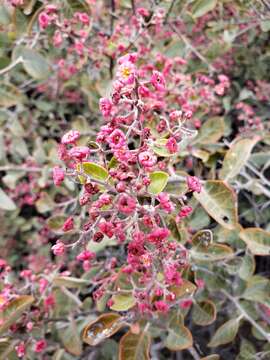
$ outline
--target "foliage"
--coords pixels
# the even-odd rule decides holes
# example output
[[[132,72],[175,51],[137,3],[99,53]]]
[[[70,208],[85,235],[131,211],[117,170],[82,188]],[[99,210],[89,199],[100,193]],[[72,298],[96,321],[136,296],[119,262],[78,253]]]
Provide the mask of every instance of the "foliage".
[[[177,359],[183,354],[184,359],[267,359],[270,355],[270,295],[269,268],[270,242],[270,161],[269,103],[270,97],[269,58],[270,5],[268,1],[158,0],[153,2],[137,0],[53,0],[4,0],[0,6],[0,215],[1,219],[0,300],[0,359],[48,359],[61,360],[84,359]]]

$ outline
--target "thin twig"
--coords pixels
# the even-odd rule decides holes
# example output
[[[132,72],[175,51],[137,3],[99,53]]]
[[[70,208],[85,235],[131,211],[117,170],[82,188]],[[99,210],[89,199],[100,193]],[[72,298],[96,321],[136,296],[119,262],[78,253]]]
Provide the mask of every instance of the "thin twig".
[[[259,333],[269,342],[270,342],[270,333],[268,333],[252,318],[250,316],[244,309],[238,301],[238,300],[229,294],[226,290],[222,290],[223,294],[231,301],[240,312],[243,316],[252,326],[256,328]]]
[[[168,20],[169,17],[171,13],[173,8],[176,1],[177,0],[172,0],[169,8],[165,16],[164,23],[165,24],[167,24]]]
[[[23,62],[23,57],[21,56],[19,56],[15,61],[11,63],[6,67],[0,70],[0,75],[2,75],[14,68],[14,67],[18,65],[18,64]]]
[[[216,72],[216,70],[201,53],[191,44],[187,37],[179,32],[177,28],[176,28],[171,24],[169,23],[170,28],[174,31],[177,35],[185,44],[200,60],[206,64],[211,71],[212,72]]]
[[[188,350],[195,360],[200,360],[201,357],[200,356],[197,352],[194,347],[189,348]]]

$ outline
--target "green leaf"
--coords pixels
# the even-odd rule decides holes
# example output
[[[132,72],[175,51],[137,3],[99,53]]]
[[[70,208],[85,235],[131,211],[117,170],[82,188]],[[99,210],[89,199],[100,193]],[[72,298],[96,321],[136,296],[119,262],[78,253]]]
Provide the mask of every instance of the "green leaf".
[[[169,329],[167,338],[165,338],[164,342],[164,346],[171,350],[172,351],[180,351],[191,347],[193,343],[192,335],[191,334],[189,330],[183,325],[179,322],[179,324],[175,324],[171,327]]]
[[[262,20],[260,23],[261,30],[264,32],[266,32],[270,31],[270,20]]]
[[[120,339],[119,348],[119,360],[149,360],[150,358],[149,354],[150,344],[150,337],[148,333],[144,332],[142,332],[138,334],[134,334],[129,331]]]
[[[237,207],[237,201],[236,195],[232,189],[222,181],[213,180],[209,180],[204,183],[201,193],[194,193],[195,198],[200,202],[203,207],[211,217],[215,219],[218,223],[224,227],[229,229],[233,229],[237,226],[238,222]]]
[[[11,21],[11,17],[9,12],[8,9],[7,5],[2,4],[1,6],[0,4],[0,25],[4,25],[4,26],[9,24]]]
[[[10,84],[8,84],[0,83],[0,106],[6,108],[20,104],[23,100],[23,97],[19,89],[14,86]]]
[[[126,311],[133,307],[136,303],[136,302],[132,294],[123,293],[112,295],[113,305],[109,308],[115,311]]]
[[[262,303],[268,306],[270,306],[270,282],[268,279],[258,275],[250,278],[247,283],[247,286],[244,292],[241,296],[243,298],[247,300],[258,302]]]
[[[192,318],[195,324],[202,326],[205,326],[210,324],[215,321],[216,317],[216,308],[214,303],[210,301],[206,300],[208,301],[204,301],[197,303],[196,302],[193,306],[192,314]]]
[[[210,11],[214,10],[217,4],[217,0],[197,0],[193,6],[191,11],[194,18],[196,18],[200,17],[204,15]]]
[[[91,162],[84,162],[83,164],[82,162],[82,167],[85,174],[93,178],[94,179],[104,181],[108,178],[109,174],[107,170],[103,167],[95,163]]]
[[[219,177],[227,181],[229,181],[239,174],[241,170],[244,166],[248,160],[251,154],[251,152],[256,143],[257,143],[259,139],[258,135],[252,139],[241,139],[235,142],[227,152],[224,159],[222,169],[220,170]]]
[[[184,278],[181,285],[173,285],[168,288],[170,292],[173,292],[178,300],[179,298],[193,295],[197,288],[193,283],[185,279]]]
[[[229,246],[221,244],[212,244],[208,246],[199,245],[194,247],[190,250],[191,257],[196,261],[203,262],[208,262],[219,261],[227,258],[232,256],[233,252],[233,251]]]
[[[201,230],[195,233],[192,237],[192,244],[196,246],[200,245],[206,248],[207,247],[213,242],[213,234],[211,230],[207,229],[203,230]]]
[[[225,323],[219,328],[217,330],[208,345],[210,347],[215,347],[229,343],[233,341],[237,334],[239,327],[239,320],[237,319],[231,319]]]
[[[108,238],[106,235],[101,242],[96,242],[92,240],[87,244],[87,249],[96,253],[97,253],[103,250],[107,247],[111,246],[115,246],[118,245],[117,240],[114,238]]]
[[[1,334],[7,331],[11,325],[15,323],[20,317],[27,308],[34,302],[34,298],[32,296],[24,295],[13,300],[12,299],[6,307],[2,311],[0,315],[1,324],[0,327],[0,334]]]
[[[241,341],[240,352],[236,360],[253,360],[257,357],[255,356],[256,352],[255,347],[254,348],[253,344],[245,339],[242,339]]]
[[[12,211],[16,209],[16,206],[12,199],[0,188],[0,209],[2,209],[8,211]]]
[[[58,231],[56,230],[61,230],[64,223],[67,218],[66,216],[62,215],[58,215],[50,217],[47,221],[48,228],[51,230]]]
[[[105,313],[100,316],[95,320],[91,322],[84,328],[82,338],[83,336],[83,341],[92,346],[96,346],[97,345],[104,340],[119,331],[121,327],[125,326],[125,323],[120,315],[116,313]]]
[[[14,350],[14,345],[15,345],[10,338],[6,337],[7,338],[0,338],[0,360],[8,360],[12,358],[9,357],[9,356]],[[16,358],[14,357],[11,359]]]
[[[118,356],[119,349],[118,342],[112,339],[106,339],[102,345],[101,352],[102,356],[102,360],[117,360]]]
[[[262,229],[258,228],[246,228],[241,231],[239,235],[241,239],[245,242],[252,253],[252,254],[260,256],[265,256],[270,255],[270,232],[268,232]]]
[[[154,153],[158,155],[158,156],[165,157],[169,157],[175,155],[175,154],[170,153],[166,146],[166,144],[168,140],[167,138],[159,138],[161,139],[157,139],[151,147]]]
[[[254,256],[251,254],[245,254],[243,258],[242,257],[242,262],[240,268],[238,272],[239,277],[244,280],[246,280],[251,276],[252,276],[255,270],[255,265],[256,267]]]
[[[200,129],[199,133],[195,140],[194,139],[193,144],[197,143],[206,145],[211,144],[215,144],[224,134],[225,129],[225,125],[223,117],[214,117],[209,119],[204,123]]]
[[[37,209],[39,213],[45,213],[50,211],[54,208],[55,204],[51,197],[50,197],[48,193],[44,192],[43,191],[40,195],[40,197],[36,202],[35,204]]]
[[[150,193],[156,195],[163,191],[167,184],[169,176],[168,174],[162,171],[155,171],[149,175],[150,179],[150,184],[148,187],[149,194]]]
[[[72,277],[62,276],[55,276],[53,280],[53,284],[57,286],[63,286],[69,288],[81,288],[81,287],[89,285],[89,281],[87,280]]]
[[[71,354],[78,357],[81,355],[82,351],[82,343],[79,335],[79,331],[77,325],[74,321],[72,321],[69,326],[63,329],[58,330],[59,336],[66,350]]]
[[[46,59],[40,54],[36,51],[32,49],[28,48],[24,48],[21,53],[23,58],[23,66],[25,70],[29,75],[35,79],[45,79],[49,77],[50,73],[50,67]]]

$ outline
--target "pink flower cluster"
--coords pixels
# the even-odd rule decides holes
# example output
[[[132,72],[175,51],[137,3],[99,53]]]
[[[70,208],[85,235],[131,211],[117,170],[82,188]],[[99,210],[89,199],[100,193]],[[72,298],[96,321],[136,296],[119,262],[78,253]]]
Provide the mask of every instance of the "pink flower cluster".
[[[138,53],[130,53],[118,59],[115,79],[112,85],[111,97],[100,99],[100,110],[105,122],[96,136],[97,151],[92,152],[88,147],[76,145],[80,135],[78,131],[72,129],[62,137],[59,154],[72,177],[78,178],[83,177],[80,205],[86,207],[89,217],[81,232],[80,238],[73,243],[64,243],[58,240],[52,248],[55,255],[64,255],[68,248],[80,245],[85,249],[76,257],[82,264],[85,272],[91,268],[93,261],[99,261],[85,240],[87,238],[94,242],[104,241],[105,238],[115,240],[120,244],[127,244],[127,258],[121,260],[120,272],[129,277],[136,272],[140,275],[139,280],[148,290],[138,292],[135,288],[133,292],[139,312],[167,312],[171,306],[180,305],[180,300],[170,287],[182,285],[182,273],[188,264],[188,257],[186,247],[175,240],[167,224],[168,215],[172,216],[178,224],[193,212],[187,201],[186,193],[201,192],[202,186],[197,176],[188,176],[186,180],[187,190],[181,195],[177,196],[170,193],[163,188],[155,194],[151,191],[152,176],[155,172],[166,171],[170,158],[177,155],[182,136],[182,127],[184,122],[191,121],[193,114],[192,107],[185,106],[183,110],[167,109],[164,99],[168,91],[166,85],[166,76],[169,71],[165,64],[163,71],[152,66],[137,67]],[[94,294],[94,299],[100,299],[106,291],[108,285],[115,281],[114,267],[116,262],[104,265],[108,270],[108,275],[100,281],[99,287]],[[78,165],[87,161],[96,164],[102,169],[96,176],[87,173]],[[74,230],[74,217],[69,217],[61,228],[65,232]],[[63,180],[63,172],[57,166],[54,170],[54,182],[59,185]],[[157,132],[162,140],[163,150],[166,156],[162,156],[155,148]],[[163,277],[163,288],[161,288],[156,275],[158,271]],[[158,119],[156,126],[152,126],[153,113]],[[113,305],[113,298],[106,303],[109,307]],[[171,173],[174,177],[175,169],[171,167]],[[153,296],[157,300],[152,303]]]

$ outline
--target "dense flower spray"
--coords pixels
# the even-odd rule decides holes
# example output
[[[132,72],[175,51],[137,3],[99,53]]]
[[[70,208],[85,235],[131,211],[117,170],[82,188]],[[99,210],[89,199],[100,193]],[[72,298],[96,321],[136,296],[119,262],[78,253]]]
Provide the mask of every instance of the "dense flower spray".
[[[168,213],[174,218],[175,226],[192,212],[192,207],[187,204],[186,193],[201,192],[201,182],[194,176],[187,176],[186,187],[180,195],[176,196],[166,190],[166,184],[179,178],[173,166],[168,166],[177,155],[184,139],[194,136],[195,130],[188,129],[185,124],[192,118],[192,110],[183,111],[167,109],[164,100],[169,91],[166,85],[166,71],[158,71],[154,68],[137,67],[138,53],[130,53],[118,59],[115,80],[112,86],[111,98],[100,98],[100,111],[104,117],[105,123],[97,134],[96,141],[98,153],[85,146],[77,146],[76,142],[81,136],[75,129],[63,135],[60,146],[66,157],[60,156],[66,162],[68,176],[80,182],[83,190],[79,203],[88,210],[89,218],[80,238],[73,243],[57,242],[52,249],[56,256],[62,256],[68,248],[76,246],[84,247],[83,252],[76,257],[82,263],[86,272],[91,267],[91,263],[102,260],[91,254],[91,243],[106,241],[105,237],[116,240],[119,246],[126,246],[127,258],[116,259],[119,273],[115,273],[114,267],[109,267],[107,276],[99,281],[99,287],[95,290],[94,299],[98,300],[102,294],[109,293],[109,286],[114,283],[117,288],[117,278],[124,275],[132,285],[131,293],[138,313],[167,312],[170,308],[179,304],[184,307],[183,299],[179,300],[172,289],[182,284],[182,274],[189,262],[188,251],[182,243],[175,240],[168,226]],[[54,171],[55,184],[59,185],[64,179],[61,168],[57,167]],[[68,218],[63,226],[63,231],[68,231],[74,228],[73,218]],[[108,300],[108,306],[113,307],[114,299]],[[158,109],[152,106],[153,102],[158,105]],[[135,285],[134,276],[140,285]]]

